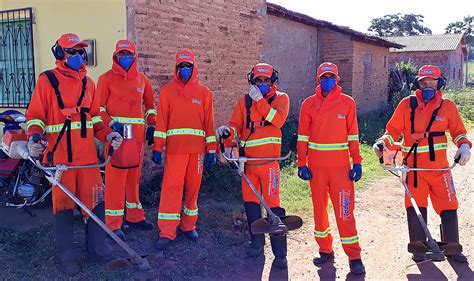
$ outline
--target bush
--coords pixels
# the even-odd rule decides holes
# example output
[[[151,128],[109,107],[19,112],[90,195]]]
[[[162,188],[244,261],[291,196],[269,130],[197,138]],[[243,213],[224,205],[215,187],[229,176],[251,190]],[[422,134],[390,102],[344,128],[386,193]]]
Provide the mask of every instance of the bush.
[[[466,123],[474,123],[474,88],[466,88],[459,90],[451,90],[449,89],[444,92],[444,97],[451,99],[457,106],[460,113]]]

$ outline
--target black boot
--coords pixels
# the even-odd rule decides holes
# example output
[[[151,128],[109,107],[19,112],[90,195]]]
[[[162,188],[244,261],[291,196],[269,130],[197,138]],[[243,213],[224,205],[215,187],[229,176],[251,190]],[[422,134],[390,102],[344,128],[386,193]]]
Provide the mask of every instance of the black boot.
[[[426,235],[419,221],[416,213],[414,207],[409,207],[407,210],[407,215],[408,227],[410,242],[414,242],[419,241],[425,242],[427,239]],[[414,253],[412,257],[414,261],[418,262],[426,260],[426,253]],[[427,223],[427,208],[419,208],[425,223]]]
[[[459,243],[458,218],[457,214],[457,210],[446,210],[441,213],[441,228],[442,232],[441,234],[443,242],[454,242]],[[467,262],[467,258],[462,252],[453,254],[446,255],[446,257],[454,261],[459,263],[463,263]]]
[[[55,239],[55,244],[58,257],[60,261],[62,270],[68,275],[73,276],[80,272],[80,268],[75,250],[74,251],[73,238],[73,210],[66,210],[55,214],[54,217]]]
[[[351,260],[350,263],[350,270],[353,274],[358,275],[362,275],[366,273],[365,270],[365,268],[360,258],[355,260]]]
[[[280,235],[276,236],[270,235],[270,239],[271,243],[272,251],[275,257],[273,264],[276,266],[274,267],[283,268],[287,268],[287,235]],[[271,208],[272,212],[276,215],[280,217],[285,217],[286,213],[284,208]]]
[[[126,224],[132,229],[149,230],[153,230],[154,228],[154,224],[146,220],[143,220],[138,222],[134,222],[126,221],[125,224]]]
[[[248,248],[246,252],[248,257],[256,257],[263,256],[264,252],[263,248],[265,239],[264,234],[252,234],[251,228],[251,224],[258,219],[262,218],[261,208],[260,204],[252,202],[244,202],[244,205],[248,223],[249,227],[249,231],[251,236],[251,244],[250,248]]]
[[[334,252],[328,253],[320,252],[319,255],[319,257],[315,257],[313,260],[313,264],[316,266],[319,266],[329,261],[330,260],[334,260]]]
[[[105,238],[106,234],[104,230],[91,218],[88,218],[86,226],[86,236],[88,256],[88,260],[94,262],[104,262],[109,261],[115,258],[112,247],[108,244]],[[103,223],[105,220],[105,207],[103,202],[95,207],[92,211]]]

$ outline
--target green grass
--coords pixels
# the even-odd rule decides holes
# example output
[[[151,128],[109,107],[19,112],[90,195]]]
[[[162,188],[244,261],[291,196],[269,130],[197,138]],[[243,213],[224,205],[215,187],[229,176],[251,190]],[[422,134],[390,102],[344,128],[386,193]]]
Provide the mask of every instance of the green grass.
[[[474,61],[472,60],[471,59],[468,63],[468,73],[469,77],[468,81],[473,82],[474,82]]]
[[[474,88],[466,87],[460,90],[446,90],[444,93],[444,97],[448,98],[454,101],[458,108],[459,112],[463,119],[466,125],[466,127],[471,128],[474,124]],[[473,67],[474,69],[474,64]]]

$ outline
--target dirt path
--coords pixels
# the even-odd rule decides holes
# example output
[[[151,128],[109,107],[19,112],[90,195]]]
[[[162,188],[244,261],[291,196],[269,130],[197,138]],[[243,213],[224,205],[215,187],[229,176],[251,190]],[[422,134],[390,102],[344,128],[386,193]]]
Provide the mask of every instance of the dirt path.
[[[474,212],[472,190],[474,182],[474,161],[470,161],[466,167],[457,167],[453,171],[454,180],[460,202],[459,215],[459,220],[461,243],[471,265],[465,264],[451,264],[447,261],[438,263],[426,262],[417,265],[410,258],[411,254],[407,252],[408,235],[405,212],[403,204],[404,190],[395,176],[389,176],[373,184],[367,189],[356,193],[356,215],[359,234],[361,238],[362,255],[366,268],[367,273],[365,279],[370,280],[474,280],[472,269],[474,264]],[[317,252],[317,246],[312,236],[313,228],[312,220],[300,230],[291,234],[288,247],[288,254],[289,266],[288,270],[278,270],[271,267],[272,256],[270,247],[266,246],[266,261],[255,262],[247,266],[238,279],[243,280],[315,280],[319,279],[324,280],[349,279],[364,280],[363,277],[352,276],[349,272],[348,261],[343,251],[336,230],[334,242],[336,256],[335,263],[319,268],[315,267],[312,263],[312,258]],[[429,212],[429,226],[435,239],[439,240],[439,218],[430,206]],[[336,226],[333,213],[331,213],[331,226],[333,230]],[[451,147],[449,153],[450,160],[455,154],[455,147]],[[471,140],[474,133],[470,133]]]

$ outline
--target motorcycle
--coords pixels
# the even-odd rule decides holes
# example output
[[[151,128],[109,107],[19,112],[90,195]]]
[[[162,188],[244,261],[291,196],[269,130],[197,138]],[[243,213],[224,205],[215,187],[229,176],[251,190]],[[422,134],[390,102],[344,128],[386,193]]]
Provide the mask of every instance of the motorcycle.
[[[0,122],[4,124],[0,157],[0,207],[10,207],[27,210],[28,207],[42,207],[48,204],[51,200],[51,193],[52,189],[51,185],[45,177],[45,173],[31,162],[23,159],[17,152],[17,147],[26,145],[28,140],[25,130],[19,126],[26,121],[25,115],[18,111],[14,110],[6,110],[0,114]]]

